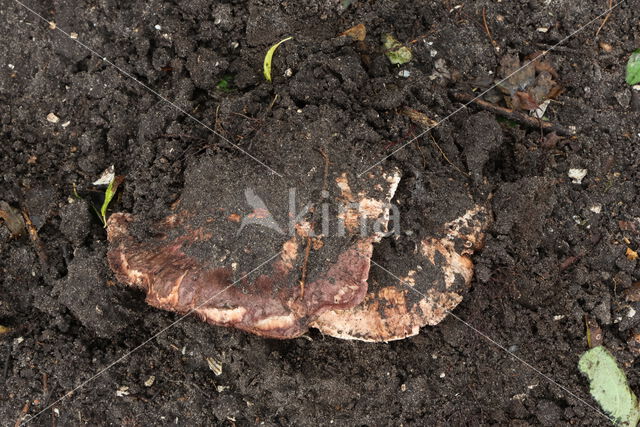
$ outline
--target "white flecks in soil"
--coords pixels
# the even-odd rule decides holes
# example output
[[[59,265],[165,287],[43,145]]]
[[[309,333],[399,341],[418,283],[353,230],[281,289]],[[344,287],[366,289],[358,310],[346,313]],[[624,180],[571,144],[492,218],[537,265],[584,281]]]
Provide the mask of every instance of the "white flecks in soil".
[[[129,390],[129,387],[127,386],[120,386],[116,391],[116,396],[118,397],[122,397],[126,396],[130,394],[128,390]]]
[[[152,375],[144,382],[145,387],[150,387],[154,384],[156,376]]]
[[[55,124],[59,122],[59,117],[53,113],[49,113],[46,118],[48,122]]]
[[[579,169],[575,168],[577,169],[569,169],[568,173],[568,177],[572,179],[572,183],[577,184],[581,184],[583,179],[587,174],[587,169]]]

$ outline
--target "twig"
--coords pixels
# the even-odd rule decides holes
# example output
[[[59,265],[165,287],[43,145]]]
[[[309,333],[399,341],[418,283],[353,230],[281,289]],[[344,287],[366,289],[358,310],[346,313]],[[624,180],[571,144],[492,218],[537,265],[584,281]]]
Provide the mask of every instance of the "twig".
[[[48,281],[48,258],[46,254],[44,246],[38,235],[36,228],[32,222],[29,214],[28,209],[23,203],[21,206],[21,211],[28,233],[38,257],[42,270],[42,275],[44,279]]]
[[[311,238],[307,235],[306,241],[305,252],[305,256],[303,262],[301,275],[300,286],[301,291],[300,294],[300,299],[304,299],[305,284],[307,272],[308,262],[310,253],[311,243]]]
[[[518,111],[499,106],[464,93],[454,93],[453,95],[456,100],[466,103],[472,103],[481,108],[491,112],[518,122],[524,125],[535,128],[540,128],[546,131],[555,131],[558,135],[571,136],[575,134],[575,132],[563,126],[535,118]]]
[[[609,19],[613,11],[613,0],[609,0],[608,2],[608,6],[610,10],[604,18],[601,24],[597,30],[595,34],[595,37],[597,37],[602,29],[605,25]]]
[[[413,121],[419,125],[425,128],[432,128],[437,126],[438,122],[432,119],[425,114],[419,111],[409,107],[404,107],[400,109],[400,113],[406,116]]]
[[[452,162],[450,160],[445,153],[441,148],[432,135],[430,135],[431,140],[433,144],[434,144],[441,154],[446,161],[456,170],[464,175],[468,177],[470,176],[469,173],[463,171],[459,168]]]
[[[273,107],[278,97],[278,94],[276,94],[273,99],[268,108],[267,111],[271,111],[271,110]]]
[[[490,30],[488,26],[486,15],[486,9],[487,8],[483,7],[482,12],[482,16],[484,29],[492,45],[497,52],[499,49],[498,45],[497,47],[497,43],[494,39]]]
[[[27,401],[23,407],[19,416],[16,420],[14,424],[14,427],[19,427],[22,423],[22,421],[28,412],[30,407],[31,402]]]
[[[330,163],[329,158],[326,152],[321,148],[317,149],[316,149],[321,155],[322,156],[324,161],[323,180],[322,191],[323,191],[322,198],[323,196],[324,198],[328,191],[328,181],[329,167]]]

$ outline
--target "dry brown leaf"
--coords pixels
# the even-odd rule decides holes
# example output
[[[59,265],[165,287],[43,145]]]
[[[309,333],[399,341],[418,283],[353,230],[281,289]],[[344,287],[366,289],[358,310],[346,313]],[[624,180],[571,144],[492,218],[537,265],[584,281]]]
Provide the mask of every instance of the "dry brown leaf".
[[[346,36],[358,41],[362,41],[365,39],[366,35],[366,28],[364,24],[358,24],[348,29],[339,35],[340,36]]]
[[[13,238],[22,234],[25,230],[25,225],[24,220],[19,210],[12,207],[4,201],[0,201],[0,219],[2,219],[9,230]]]

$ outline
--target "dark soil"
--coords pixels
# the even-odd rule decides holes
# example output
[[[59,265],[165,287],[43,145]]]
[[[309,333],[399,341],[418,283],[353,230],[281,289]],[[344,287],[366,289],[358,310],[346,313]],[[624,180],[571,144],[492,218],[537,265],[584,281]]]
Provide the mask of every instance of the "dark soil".
[[[623,81],[627,55],[640,45],[637,0],[627,0],[614,11],[596,39],[600,18],[549,55],[565,91],[546,111],[550,121],[577,128],[577,137],[550,142],[539,133],[472,108],[463,110],[384,162],[403,170],[400,199],[435,215],[458,193],[472,192],[477,201],[489,199],[494,219],[483,250],[474,256],[477,277],[455,315],[549,377],[539,375],[453,316],[409,339],[381,345],[324,338],[313,330],[307,338],[285,341],[269,340],[188,318],[172,326],[180,316],[146,306],[142,293],[116,283],[106,263],[106,232],[85,201],[74,199],[74,184],[83,196],[104,169],[113,164],[126,179],[112,208],[150,221],[164,217],[183,192],[184,172],[202,157],[234,157],[239,170],[219,169],[225,180],[241,180],[248,170],[270,172],[174,107],[180,107],[286,177],[287,165],[274,155],[296,140],[333,137],[343,141],[345,165],[359,172],[367,159],[384,157],[422,131],[397,110],[406,105],[441,120],[461,105],[452,98],[453,90],[468,90],[478,81],[494,80],[503,53],[525,56],[559,42],[604,11],[607,1],[353,1],[345,10],[337,0],[307,2],[247,1],[28,1],[28,6],[122,69],[128,76],[47,24],[13,0],[0,0],[0,172],[0,199],[29,212],[42,244],[41,250],[26,236],[12,238],[6,226],[0,227],[0,323],[13,329],[0,337],[0,418],[5,426],[37,413],[36,425],[276,424],[281,425],[347,424],[352,425],[424,424],[601,425],[607,421],[596,410],[576,363],[586,347],[584,317],[595,319],[604,332],[604,344],[625,368],[632,388],[640,390],[636,351],[628,339],[640,331],[640,304],[627,302],[624,295],[640,278],[640,267],[624,253],[640,245],[640,99]],[[411,44],[415,60],[402,67],[391,66],[380,49],[380,37],[386,31]],[[272,84],[262,78],[262,61],[267,47],[289,35],[296,37],[281,46],[274,57]],[[364,45],[336,35],[361,22],[368,32]],[[406,217],[403,226],[421,234],[438,224]],[[582,184],[572,183],[567,174],[570,168],[588,169]],[[482,9],[500,52],[496,53],[482,25]],[[215,376],[205,359],[222,360],[222,374]],[[86,381],[86,385],[42,413],[43,409]],[[215,87],[226,76],[233,76],[229,91]],[[166,331],[123,359],[119,359],[167,327]],[[322,157],[298,159],[322,168]],[[50,112],[61,118],[55,125],[46,120]],[[158,91],[152,94],[131,77]]]

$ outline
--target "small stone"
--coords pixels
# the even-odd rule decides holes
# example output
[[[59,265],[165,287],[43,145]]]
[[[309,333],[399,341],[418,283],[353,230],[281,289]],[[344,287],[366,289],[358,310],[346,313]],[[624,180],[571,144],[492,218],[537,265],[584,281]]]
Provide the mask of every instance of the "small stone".
[[[158,24],[157,24],[153,27],[157,30],[159,31],[163,28]]]
[[[446,374],[443,372],[438,376],[441,378],[445,378]]]
[[[547,33],[549,30],[549,28],[547,27],[541,27],[537,28],[537,31],[543,33]]]
[[[403,70],[398,73],[398,74],[400,77],[407,78],[411,75],[410,71],[406,70]]]
[[[600,42],[599,45],[602,50],[607,53],[612,51],[613,49],[612,45],[608,43],[604,42]]]
[[[49,123],[54,123],[54,124],[59,122],[60,118],[53,113],[49,113],[46,118],[47,118],[47,121],[51,122]]]
[[[572,179],[572,183],[577,184],[581,184],[583,179],[584,179],[587,174],[587,169],[569,169],[568,173],[568,177]]]
[[[55,30],[57,27],[56,23],[52,21],[49,22],[49,27],[51,30]]]
[[[78,34],[75,32],[71,32],[69,35],[71,39],[76,39],[78,38]]]
[[[129,395],[129,387],[125,386],[120,386],[116,392],[116,396],[119,397],[123,397]]]
[[[590,207],[590,211],[596,214],[600,214],[602,209],[602,206],[600,205],[594,205]]]
[[[155,380],[155,376],[151,375],[144,383],[145,387],[150,387],[154,384]]]

